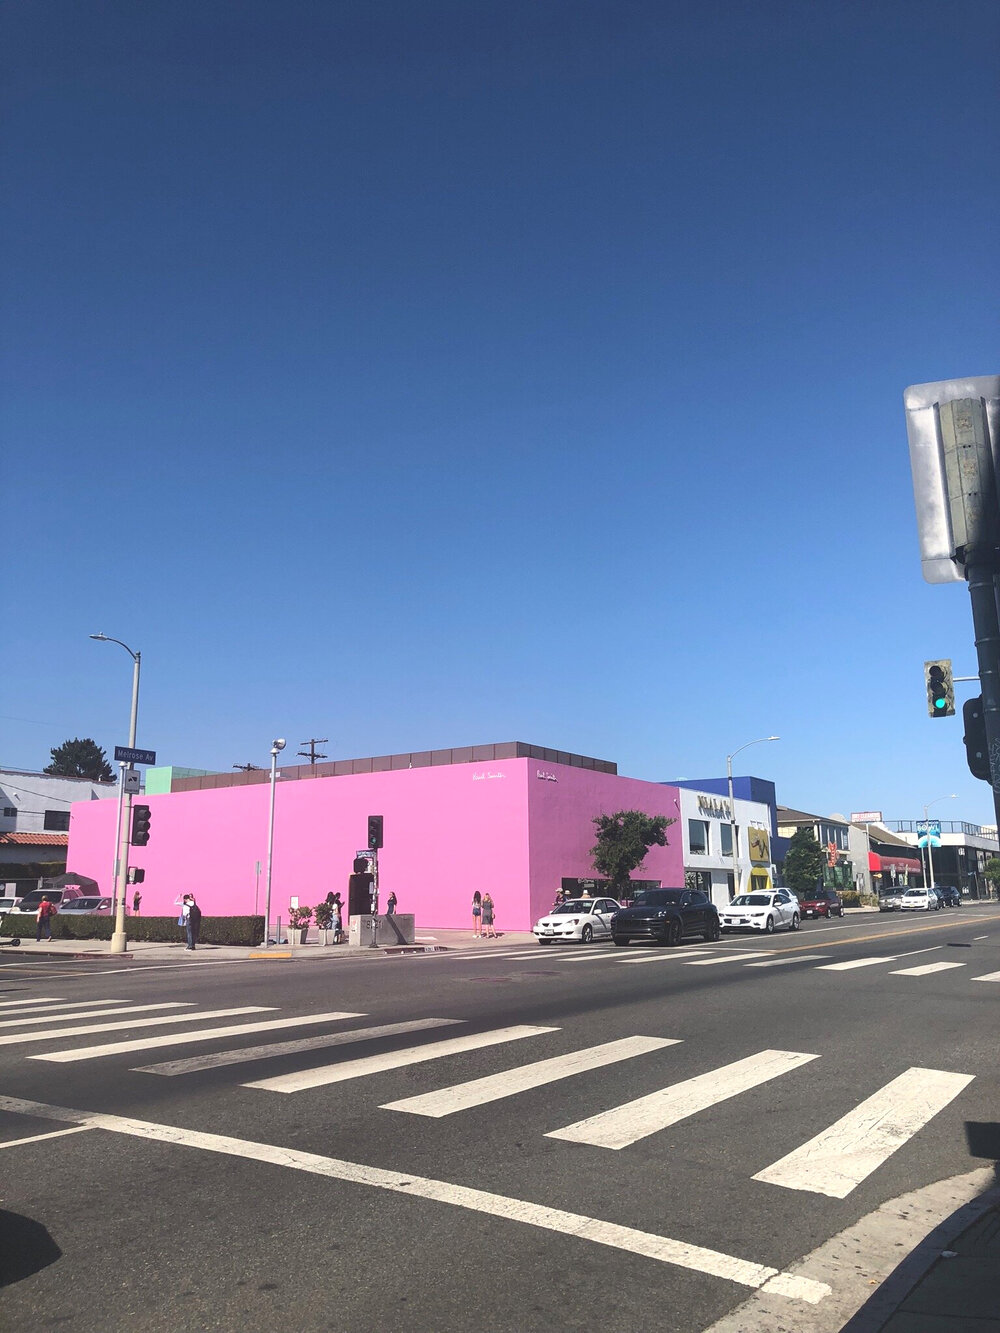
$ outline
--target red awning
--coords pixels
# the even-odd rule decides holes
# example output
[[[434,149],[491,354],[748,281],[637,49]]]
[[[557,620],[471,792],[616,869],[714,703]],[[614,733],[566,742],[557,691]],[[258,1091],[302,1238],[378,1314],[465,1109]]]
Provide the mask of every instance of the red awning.
[[[869,870],[873,872],[879,872],[883,870],[895,869],[901,871],[920,873],[922,869],[922,862],[918,859],[913,858],[881,856],[874,853],[869,853]]]

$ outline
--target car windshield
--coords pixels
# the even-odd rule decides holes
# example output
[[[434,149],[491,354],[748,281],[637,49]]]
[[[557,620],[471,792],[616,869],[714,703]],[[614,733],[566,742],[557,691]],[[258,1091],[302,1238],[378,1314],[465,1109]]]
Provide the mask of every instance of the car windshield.
[[[33,892],[26,895],[21,899],[19,906],[23,908],[28,907],[38,908],[43,898],[47,898],[49,902],[55,904],[60,902],[64,896],[62,890],[49,891],[44,892],[38,891]]]
[[[733,899],[732,906],[771,906],[771,895],[762,893],[750,893],[739,895]]]
[[[552,914],[579,913],[589,911],[592,905],[592,900],[572,900],[563,903],[553,909]]]
[[[921,897],[926,896],[927,890],[917,888],[907,890],[903,896],[910,897]]]
[[[677,904],[681,901],[683,890],[677,889],[645,889],[637,891],[634,901],[635,906],[649,906],[658,907]]]

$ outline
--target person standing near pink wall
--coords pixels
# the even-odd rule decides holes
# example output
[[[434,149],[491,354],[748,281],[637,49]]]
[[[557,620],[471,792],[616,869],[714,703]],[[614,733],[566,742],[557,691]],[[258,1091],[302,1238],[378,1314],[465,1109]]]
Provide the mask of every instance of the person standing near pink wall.
[[[473,928],[474,938],[480,938],[482,933],[482,895],[477,889],[473,895],[472,906]]]
[[[494,902],[489,892],[483,896],[482,903],[482,923],[485,937],[496,939],[497,937],[494,927]]]

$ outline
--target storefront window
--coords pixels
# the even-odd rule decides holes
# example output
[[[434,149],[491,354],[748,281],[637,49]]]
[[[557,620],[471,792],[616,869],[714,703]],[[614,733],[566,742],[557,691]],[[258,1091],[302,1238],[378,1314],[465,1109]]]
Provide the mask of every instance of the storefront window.
[[[707,855],[709,851],[709,824],[705,821],[689,819],[689,843],[690,853],[694,855]]]
[[[734,825],[726,823],[719,824],[721,854],[725,856],[733,856],[733,845]]]

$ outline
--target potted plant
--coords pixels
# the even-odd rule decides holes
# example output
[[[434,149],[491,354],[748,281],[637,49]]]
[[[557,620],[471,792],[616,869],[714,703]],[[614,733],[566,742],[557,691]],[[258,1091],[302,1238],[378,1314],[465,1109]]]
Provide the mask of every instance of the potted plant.
[[[292,930],[298,932],[298,943],[305,944],[307,940],[308,926],[313,914],[312,908],[308,906],[301,906],[289,909],[289,923]]]
[[[330,943],[332,915],[332,907],[327,901],[321,901],[314,910],[314,918],[316,926],[322,933],[322,942],[324,946]]]

